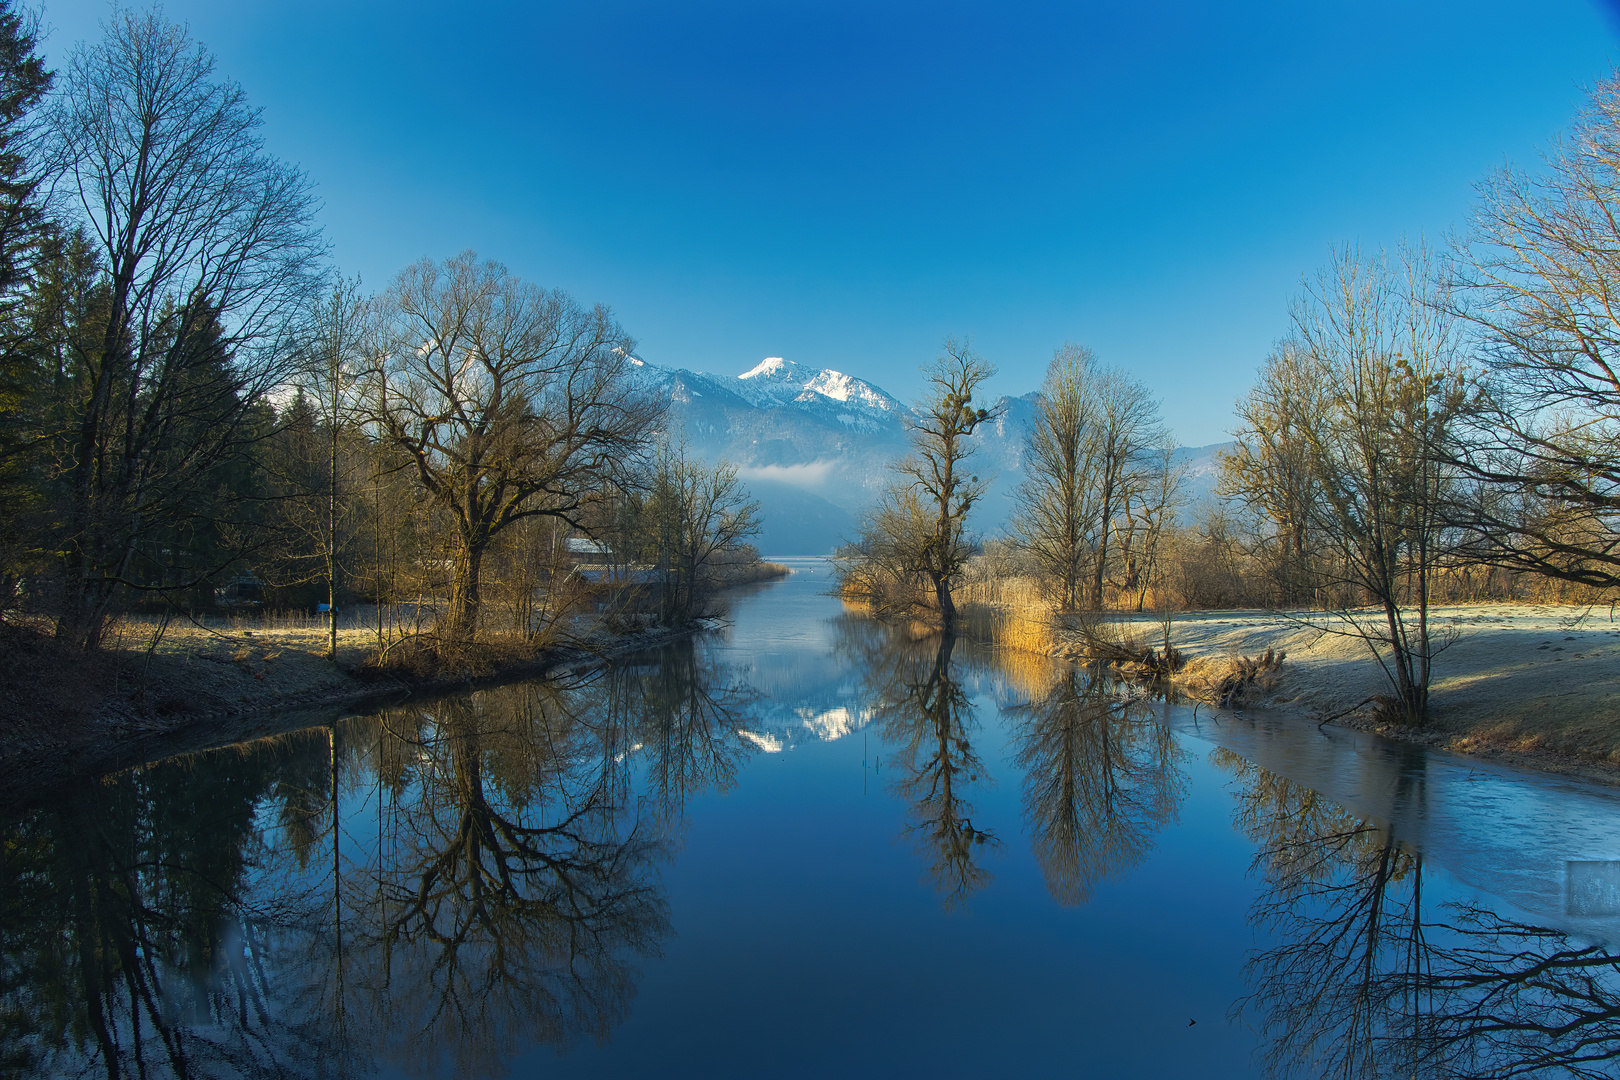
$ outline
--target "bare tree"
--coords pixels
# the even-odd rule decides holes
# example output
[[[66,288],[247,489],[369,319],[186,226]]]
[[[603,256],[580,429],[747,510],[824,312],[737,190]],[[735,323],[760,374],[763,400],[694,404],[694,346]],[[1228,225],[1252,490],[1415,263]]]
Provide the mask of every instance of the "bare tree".
[[[923,581],[933,594],[942,623],[947,632],[954,626],[957,614],[951,588],[975,546],[966,531],[966,516],[987,490],[987,481],[969,472],[968,462],[974,451],[969,438],[979,425],[999,414],[970,405],[974,393],[996,369],[972,352],[964,340],[946,339],[943,355],[923,369],[931,391],[918,407],[910,432],[913,453],[895,465],[897,476],[863,526],[855,574],[894,574]]]
[[[387,439],[407,454],[423,487],[449,518],[454,544],[448,637],[461,642],[474,636],[479,620],[481,562],[493,538],[517,521],[548,515],[578,525],[585,508],[616,490],[628,466],[646,445],[660,408],[651,398],[638,392],[629,379],[631,342],[605,307],[583,308],[564,294],[527,283],[469,251],[440,264],[428,259],[403,270],[382,300],[378,368],[364,379],[365,409]]]
[[[1320,554],[1312,526],[1312,512],[1323,496],[1312,465],[1306,432],[1322,423],[1325,407],[1320,388],[1309,381],[1308,368],[1295,353],[1295,344],[1287,341],[1263,363],[1259,382],[1237,406],[1241,425],[1233,451],[1221,457],[1220,493],[1246,505],[1269,525],[1270,536],[1261,536],[1257,545],[1262,556],[1268,556],[1283,604],[1301,603],[1308,598],[1311,586],[1311,565]]]
[[[290,571],[279,584],[319,582],[324,588],[328,610],[328,659],[337,660],[337,609],[345,552],[355,530],[357,477],[371,456],[356,420],[354,390],[369,359],[368,304],[360,292],[358,279],[334,279],[307,314],[299,354],[300,371],[295,377],[299,395],[288,409],[273,447],[282,452],[265,455],[277,490],[275,519],[293,547],[283,562]]]
[[[1101,513],[1093,481],[1097,422],[1091,386],[1097,372],[1095,357],[1089,349],[1067,342],[1055,355],[1048,368],[1025,452],[1026,478],[1015,494],[1014,528],[1043,573],[1052,581],[1061,610],[1075,611],[1083,604],[1089,564],[1093,561]]]
[[[733,465],[724,461],[711,465],[692,459],[683,441],[666,439],[656,452],[646,483],[646,492],[627,501],[616,547],[636,552],[643,561],[655,564],[665,572],[664,615],[669,624],[677,624],[700,614],[710,590],[708,579],[712,561],[720,554],[737,548],[760,529],[760,505],[748,495]]]
[[[1168,441],[1168,434],[1160,420],[1159,405],[1144,386],[1117,368],[1108,368],[1094,381],[1095,424],[1093,473],[1100,524],[1092,569],[1091,608],[1102,609],[1111,537],[1131,502],[1153,486],[1154,460],[1153,449]]]
[[[1442,512],[1450,475],[1440,459],[1460,397],[1453,355],[1455,332],[1430,258],[1424,249],[1406,250],[1397,262],[1339,250],[1294,306],[1295,343],[1273,356],[1240,412],[1261,422],[1239,432],[1234,468],[1242,475],[1293,482],[1284,469],[1266,457],[1279,438],[1272,425],[1287,430],[1287,451],[1308,474],[1302,490],[1319,494],[1300,508],[1290,502],[1298,494],[1257,483],[1243,491],[1251,503],[1304,514],[1306,527],[1321,537],[1325,551],[1309,568],[1320,594],[1333,606],[1335,630],[1364,640],[1391,682],[1393,717],[1405,723],[1420,723],[1426,715],[1432,657],[1438,649],[1428,619],[1430,580],[1441,559],[1445,527]],[[1370,602],[1371,616],[1357,610]]]
[[[1149,590],[1159,589],[1159,607],[1168,619],[1169,609],[1161,560],[1166,534],[1182,504],[1186,465],[1176,459],[1174,448],[1167,437],[1161,445],[1145,450],[1140,456],[1136,481],[1128,490],[1122,514],[1116,518],[1115,534],[1118,539],[1121,567],[1120,588],[1127,603],[1133,596],[1136,611],[1144,610]]]
[[[340,450],[344,431],[352,426],[350,391],[365,365],[366,306],[359,289],[359,279],[338,280],[333,283],[321,304],[316,309],[310,337],[307,376],[318,391],[325,416],[327,464],[320,548],[327,591],[328,615],[328,659],[337,662],[337,628],[340,563],[339,537],[349,484]]]
[[[1555,145],[1537,175],[1505,170],[1482,185],[1470,235],[1457,260],[1456,310],[1477,329],[1483,371],[1452,461],[1474,482],[1453,517],[1467,533],[1467,553],[1504,566],[1596,588],[1620,586],[1620,318],[1615,305],[1620,282],[1620,75],[1598,84],[1572,130]]]
[[[61,466],[69,492],[60,547],[65,553],[65,592],[57,636],[88,648],[96,646],[120,586],[149,582],[133,573],[143,538],[166,529],[170,555],[179,550],[198,495],[219,490],[216,469],[265,433],[251,422],[264,395],[288,376],[290,357],[282,342],[288,318],[311,292],[322,248],[311,219],[315,204],[305,175],[265,154],[258,130],[261,119],[238,85],[215,77],[212,56],[159,14],[114,10],[101,41],[72,53],[47,122],[60,207],[93,237],[104,274],[101,332],[72,355],[71,428],[64,441]],[[181,566],[180,587],[193,585],[217,566]]]
[[[1169,438],[1159,418],[1158,404],[1143,386],[1118,369],[1101,367],[1088,349],[1068,343],[1056,353],[1050,365],[1026,451],[1027,477],[1018,490],[1014,525],[1023,543],[1052,582],[1063,610],[1102,607],[1111,551],[1129,556],[1141,529],[1155,545],[1165,513],[1173,509],[1174,475],[1158,466],[1169,463],[1152,451]],[[1142,565],[1127,558],[1124,587],[1137,592]]]

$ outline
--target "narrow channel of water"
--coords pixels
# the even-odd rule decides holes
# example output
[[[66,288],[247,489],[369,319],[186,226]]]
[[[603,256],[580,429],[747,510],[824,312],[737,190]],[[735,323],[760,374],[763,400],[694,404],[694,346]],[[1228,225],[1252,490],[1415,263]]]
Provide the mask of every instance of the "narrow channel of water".
[[[1620,1061],[1620,803],[1610,791],[1291,723],[1201,713],[1122,695],[1078,669],[943,637],[920,638],[848,613],[827,594],[826,564],[795,559],[796,575],[734,597],[728,629],[645,653],[572,681],[522,684],[423,702],[76,785],[0,822],[0,1071],[8,1075],[362,1076],[894,1076],[898,1075],[1319,1076],[1615,1075]]]

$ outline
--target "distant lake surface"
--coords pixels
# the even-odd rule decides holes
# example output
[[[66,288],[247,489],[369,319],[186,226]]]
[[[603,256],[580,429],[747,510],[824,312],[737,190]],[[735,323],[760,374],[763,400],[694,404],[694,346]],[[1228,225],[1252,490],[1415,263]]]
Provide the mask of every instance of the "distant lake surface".
[[[924,637],[859,616],[830,596],[826,562],[790,558],[795,575],[731,597],[727,627],[571,676],[419,701],[75,785],[0,819],[0,1076],[722,1077],[1063,1076],[1126,1077],[1620,1075],[1620,800],[1613,791],[1298,723],[1192,711],[1075,667],[958,638]]]

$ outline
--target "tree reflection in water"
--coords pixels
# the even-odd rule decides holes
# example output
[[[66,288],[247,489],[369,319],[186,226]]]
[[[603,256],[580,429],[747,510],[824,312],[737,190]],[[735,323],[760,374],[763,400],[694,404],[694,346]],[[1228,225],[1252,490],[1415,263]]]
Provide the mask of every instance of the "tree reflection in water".
[[[667,913],[650,871],[657,840],[613,801],[591,750],[592,734],[554,687],[516,687],[436,703],[430,719],[411,709],[382,714],[383,739],[395,738],[419,754],[412,792],[387,813],[379,853],[351,879],[356,886],[348,901],[357,915],[347,928],[355,969],[347,982],[359,986],[384,1046],[404,1063],[433,1061],[441,1053],[454,1075],[489,1073],[519,1048],[539,1043],[564,1045],[578,1033],[601,1037],[624,1016],[634,985],[626,954],[653,954],[667,929]]]
[[[72,785],[32,812],[0,819],[0,1063],[12,1075],[298,1075],[319,1075],[329,1044],[323,1029],[273,1016],[264,929],[282,910],[282,898],[246,899],[256,866],[267,858],[256,822],[257,807],[278,769],[273,754],[248,752],[216,762],[178,763]],[[294,769],[305,768],[326,743],[293,739],[280,748]]]
[[[1087,903],[1097,882],[1117,879],[1151,852],[1156,832],[1175,819],[1186,793],[1188,778],[1176,765],[1182,754],[1171,732],[1148,716],[1148,703],[1140,699],[1122,699],[1107,684],[1083,670],[1069,666],[1057,672],[1047,689],[1028,703],[1006,710],[1012,719],[1017,761],[1024,771],[1024,806],[1031,834],[1032,848],[1052,897],[1065,906]]]
[[[682,639],[649,653],[629,658],[604,672],[576,707],[605,754],[601,764],[615,802],[626,804],[632,789],[632,773],[639,770],[642,796],[669,842],[677,841],[685,823],[686,801],[707,792],[725,793],[735,786],[740,766],[757,748],[739,735],[740,720],[756,705],[760,695],[744,684],[726,680],[725,673],[703,658],[691,639]]]
[[[1478,904],[1448,903],[1431,912],[1424,906],[1424,863],[1388,827],[1348,813],[1316,792],[1218,749],[1213,761],[1236,776],[1236,824],[1260,846],[1254,865],[1263,887],[1250,916],[1272,941],[1251,958],[1247,971],[1252,991],[1233,1011],[1255,1023],[1266,1039],[1261,1055],[1268,1074],[1355,1078],[1416,1077],[1614,1076],[1620,1057],[1620,957],[1603,944],[1580,941],[1572,934],[1506,919]]]
[[[949,633],[910,641],[891,628],[845,622],[843,646],[862,654],[869,699],[879,720],[882,738],[891,746],[892,789],[910,804],[905,832],[914,838],[917,852],[927,863],[925,875],[943,895],[946,909],[964,907],[972,894],[989,884],[994,876],[976,862],[979,848],[999,846],[999,839],[990,831],[976,827],[972,822],[973,805],[964,797],[973,784],[993,782],[970,739],[978,724],[970,697],[951,669],[958,638]]]
[[[385,1059],[418,1073],[495,1074],[520,1050],[606,1035],[625,1015],[634,990],[636,957],[656,954],[670,926],[655,871],[683,817],[684,799],[709,786],[730,786],[746,749],[735,736],[745,689],[712,690],[713,672],[696,661],[689,643],[579,683],[512,686],[385,712],[182,762],[166,762],[65,792],[54,803],[0,820],[0,1069],[9,1074],[334,1076],[368,1072]]]

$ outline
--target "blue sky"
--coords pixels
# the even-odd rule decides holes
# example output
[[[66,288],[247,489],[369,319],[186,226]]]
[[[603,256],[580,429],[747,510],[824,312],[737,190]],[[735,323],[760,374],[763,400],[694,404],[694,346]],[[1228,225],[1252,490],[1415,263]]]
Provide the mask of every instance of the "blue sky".
[[[1055,346],[1074,339],[1132,371],[1158,394],[1178,438],[1189,446],[1224,439],[1234,402],[1285,323],[1288,299],[1335,242],[1387,247],[1419,235],[1438,241],[1463,224],[1478,178],[1510,161],[1528,166],[1620,56],[1615,5],[1583,0],[1228,4],[678,3],[493,3],[187,0],[165,4],[262,108],[270,150],[308,170],[324,203],[323,221],[339,267],[379,289],[408,261],[473,248],[531,279],[613,307],[650,361],[735,375],[769,354],[858,374],[907,399],[920,391],[917,369],[949,334],[967,337],[1002,370],[991,389],[1016,394],[1035,388]],[[52,61],[98,29],[106,4],[53,2],[45,10]]]

